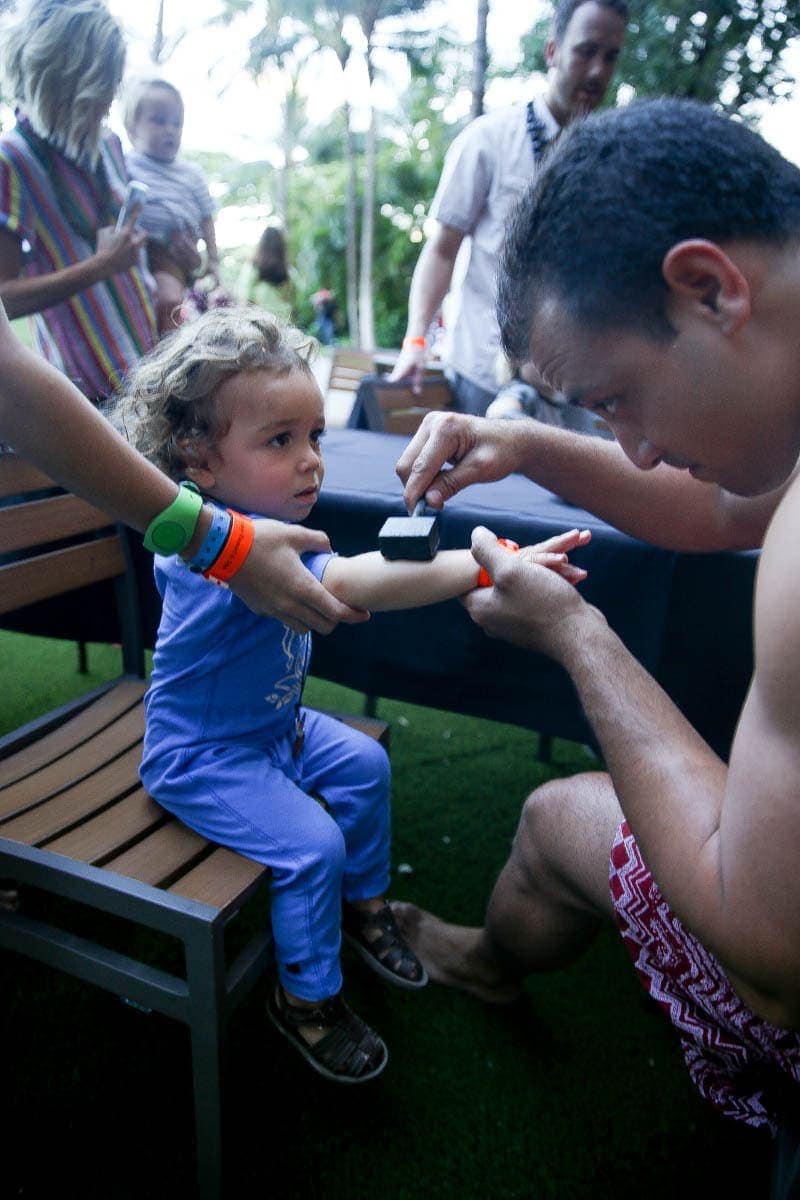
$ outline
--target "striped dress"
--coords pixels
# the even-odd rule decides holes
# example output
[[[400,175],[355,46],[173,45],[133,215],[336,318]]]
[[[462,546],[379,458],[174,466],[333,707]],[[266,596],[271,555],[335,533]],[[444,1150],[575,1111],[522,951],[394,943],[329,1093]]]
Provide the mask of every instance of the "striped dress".
[[[105,197],[112,211],[103,211],[99,194],[84,170],[49,146],[46,155],[36,153],[36,143],[23,136],[18,127],[0,135],[0,225],[24,243],[23,277],[36,277],[59,271],[88,258],[95,252],[95,240],[79,232],[79,226],[92,231],[112,222],[122,203],[128,176],[119,139],[111,133],[105,133],[100,151],[111,194]],[[30,317],[36,345],[45,358],[69,377],[86,396],[97,401],[113,393],[130,367],[155,344],[157,335],[154,308],[147,276],[138,266],[101,281],[62,302]],[[65,210],[65,199],[82,220],[69,220]]]

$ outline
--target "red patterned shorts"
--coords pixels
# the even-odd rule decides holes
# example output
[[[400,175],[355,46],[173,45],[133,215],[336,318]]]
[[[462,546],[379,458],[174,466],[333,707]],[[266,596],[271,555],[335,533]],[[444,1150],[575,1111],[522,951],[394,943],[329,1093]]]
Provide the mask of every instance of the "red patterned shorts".
[[[703,1096],[726,1115],[754,1126],[767,1126],[774,1134],[783,1114],[800,1102],[800,1035],[779,1028],[759,1018],[736,994],[716,959],[688,932],[670,909],[644,861],[625,820],[618,830],[611,852],[609,880],[617,923],[643,986],[660,1005],[678,1032],[691,1078]]]

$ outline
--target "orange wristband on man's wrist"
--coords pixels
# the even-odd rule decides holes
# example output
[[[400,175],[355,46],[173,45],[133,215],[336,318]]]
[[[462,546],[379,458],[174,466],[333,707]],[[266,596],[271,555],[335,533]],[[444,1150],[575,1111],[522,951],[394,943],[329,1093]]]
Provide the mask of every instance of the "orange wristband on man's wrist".
[[[480,588],[493,586],[494,581],[484,567],[481,566],[476,586]],[[518,543],[510,539],[503,538],[499,538],[496,543],[509,553],[514,553],[518,552],[520,548]]]
[[[207,579],[212,578],[220,582],[227,582],[236,574],[245,562],[253,543],[255,530],[253,519],[228,508],[232,521],[229,535],[218,557],[202,575]]]
[[[411,346],[423,349],[427,349],[427,339],[423,336],[408,336],[403,338],[402,347],[404,348]]]

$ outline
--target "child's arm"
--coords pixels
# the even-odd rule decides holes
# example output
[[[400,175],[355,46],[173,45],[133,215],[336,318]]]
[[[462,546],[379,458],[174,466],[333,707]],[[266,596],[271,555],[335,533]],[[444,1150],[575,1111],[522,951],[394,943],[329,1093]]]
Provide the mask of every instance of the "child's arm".
[[[469,550],[440,551],[432,561],[424,562],[385,559],[378,551],[347,558],[338,556],[331,559],[324,572],[322,582],[332,594],[352,607],[380,611],[418,607],[463,595],[477,586],[479,567]],[[557,571],[571,582],[580,582],[587,573],[568,562],[567,553],[576,547],[585,545],[591,539],[588,531],[573,530],[526,549],[526,557]]]
[[[207,217],[202,220],[200,224],[201,233],[206,246],[207,258],[207,273],[212,275],[219,283],[219,258],[214,225],[212,217]]]

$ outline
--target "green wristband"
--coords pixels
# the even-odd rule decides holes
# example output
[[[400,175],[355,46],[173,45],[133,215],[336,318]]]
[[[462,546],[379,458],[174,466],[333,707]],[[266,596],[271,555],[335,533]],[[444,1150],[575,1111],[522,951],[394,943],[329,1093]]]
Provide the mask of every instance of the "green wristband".
[[[167,556],[181,553],[190,543],[194,535],[203,503],[202,496],[191,487],[181,484],[177,495],[173,502],[150,522],[144,536],[144,545],[147,550]]]

